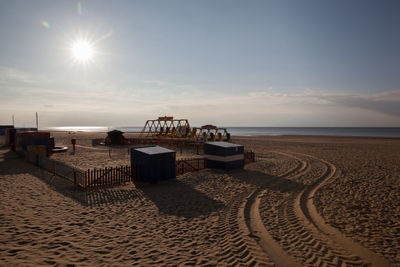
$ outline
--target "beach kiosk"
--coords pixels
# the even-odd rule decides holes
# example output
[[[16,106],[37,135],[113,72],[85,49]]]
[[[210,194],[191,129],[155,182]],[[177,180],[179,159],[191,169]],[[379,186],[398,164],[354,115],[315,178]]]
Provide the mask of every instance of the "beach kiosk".
[[[176,177],[176,152],[173,150],[158,146],[146,146],[148,147],[132,148],[131,151],[131,161],[132,177],[136,177],[138,180],[153,183],[163,180],[171,179]]]
[[[123,135],[123,132],[118,130],[112,130],[107,133],[108,135],[106,139],[106,144],[109,145],[124,145],[124,141],[125,139]]]
[[[0,136],[5,136],[6,133],[6,129],[12,129],[15,127],[12,125],[0,125]]]
[[[16,134],[16,149],[19,150],[25,150],[30,151],[42,156],[48,156],[50,141],[50,132],[41,132],[30,131],[26,132],[20,132]]]
[[[229,170],[243,168],[244,164],[244,145],[235,144],[227,142],[205,142],[204,144],[205,164],[207,168],[211,168]]]

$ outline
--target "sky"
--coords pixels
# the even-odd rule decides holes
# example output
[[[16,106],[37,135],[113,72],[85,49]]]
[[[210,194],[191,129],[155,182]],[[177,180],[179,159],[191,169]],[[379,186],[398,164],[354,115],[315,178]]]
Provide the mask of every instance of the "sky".
[[[39,126],[142,126],[149,119],[155,119],[164,115],[188,119],[192,125],[297,127],[400,126],[400,1],[341,0],[329,1],[306,0],[298,1],[276,0],[250,1],[218,0],[101,1],[42,1],[0,0],[0,124],[11,124],[13,115],[17,126],[35,126],[35,112],[39,113]],[[75,47],[82,42],[87,45],[91,56],[87,59],[77,57]]]

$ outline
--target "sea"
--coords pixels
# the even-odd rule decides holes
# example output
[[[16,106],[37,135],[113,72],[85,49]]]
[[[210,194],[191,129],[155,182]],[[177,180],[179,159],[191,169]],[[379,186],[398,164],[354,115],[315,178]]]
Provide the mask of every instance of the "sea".
[[[225,127],[232,136],[270,136],[293,135],[311,135],[334,136],[348,136],[371,137],[400,137],[400,127]],[[72,131],[95,132],[106,132],[115,129],[125,132],[141,132],[143,127],[133,126],[112,126],[108,127],[104,126],[65,126],[61,127],[49,127],[43,128],[44,130],[57,131]]]

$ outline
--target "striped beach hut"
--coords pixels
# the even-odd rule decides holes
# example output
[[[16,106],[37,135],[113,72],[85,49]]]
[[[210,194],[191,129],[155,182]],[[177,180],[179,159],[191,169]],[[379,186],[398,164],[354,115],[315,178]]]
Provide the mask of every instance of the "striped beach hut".
[[[235,144],[227,142],[205,142],[204,145],[205,163],[207,168],[211,168],[229,170],[243,168],[244,164],[244,145]]]

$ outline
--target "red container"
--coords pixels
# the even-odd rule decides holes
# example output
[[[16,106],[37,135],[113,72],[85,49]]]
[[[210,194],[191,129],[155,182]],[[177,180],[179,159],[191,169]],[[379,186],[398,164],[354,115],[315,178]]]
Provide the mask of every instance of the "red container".
[[[20,134],[25,137],[26,136],[42,136],[50,138],[50,132],[40,132],[30,131],[28,132],[21,132]]]

